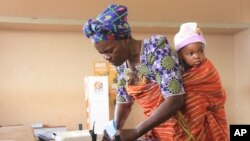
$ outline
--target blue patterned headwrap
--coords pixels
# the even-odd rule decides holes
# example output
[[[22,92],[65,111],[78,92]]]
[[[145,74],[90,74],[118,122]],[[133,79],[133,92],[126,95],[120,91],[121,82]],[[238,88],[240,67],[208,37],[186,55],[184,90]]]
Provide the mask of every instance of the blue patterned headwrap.
[[[131,32],[129,24],[127,22],[127,9],[126,7],[121,5],[117,5],[111,4],[109,7],[104,10],[95,20],[91,19],[83,26],[83,30],[87,38],[93,37],[92,38],[95,44],[96,43],[105,40],[114,40],[127,38],[131,36]]]

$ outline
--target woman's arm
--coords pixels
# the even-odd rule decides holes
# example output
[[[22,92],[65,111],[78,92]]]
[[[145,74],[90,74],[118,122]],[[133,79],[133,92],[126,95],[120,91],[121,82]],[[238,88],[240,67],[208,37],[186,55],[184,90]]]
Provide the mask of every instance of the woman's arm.
[[[116,103],[115,108],[114,119],[115,125],[118,131],[121,130],[125,123],[125,122],[127,119],[131,111],[132,106],[133,102],[127,102],[125,103]],[[102,139],[102,141],[110,141],[114,140],[115,137],[114,136],[111,140],[110,136],[106,133],[108,132],[104,130],[104,135]]]
[[[173,96],[167,97],[163,103],[159,106],[153,114],[144,121],[139,124],[136,128],[137,131],[139,136],[143,135],[144,134],[156,126],[164,122],[170,118],[172,116],[182,107],[183,103],[183,95],[176,95],[178,96]]]
[[[169,119],[172,116],[182,107],[183,103],[183,95],[178,95],[174,96],[171,96],[166,98],[164,102],[159,106],[153,114],[144,121],[139,124],[136,128],[131,129],[119,130],[118,136],[119,134],[121,139],[123,141],[133,141],[145,134],[153,128]]]
[[[114,117],[115,122],[118,130],[121,129],[122,129],[123,126],[129,115],[131,111],[133,102],[129,102],[127,103],[116,103]]]

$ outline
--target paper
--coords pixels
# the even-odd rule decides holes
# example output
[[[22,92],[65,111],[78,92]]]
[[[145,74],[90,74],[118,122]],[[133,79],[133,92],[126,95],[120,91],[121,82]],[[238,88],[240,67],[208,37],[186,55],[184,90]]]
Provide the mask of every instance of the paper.
[[[113,138],[117,131],[115,124],[113,120],[109,121],[108,122],[105,126],[105,129],[107,133],[111,139]]]

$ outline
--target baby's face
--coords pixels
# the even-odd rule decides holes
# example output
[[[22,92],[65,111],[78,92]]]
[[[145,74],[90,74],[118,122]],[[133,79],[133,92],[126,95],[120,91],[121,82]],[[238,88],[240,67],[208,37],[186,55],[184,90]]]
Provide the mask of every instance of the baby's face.
[[[179,52],[180,57],[184,60],[183,61],[191,67],[197,67],[203,62],[205,58],[204,49],[204,45],[202,43],[198,42],[194,43],[193,43],[186,46],[182,48]]]

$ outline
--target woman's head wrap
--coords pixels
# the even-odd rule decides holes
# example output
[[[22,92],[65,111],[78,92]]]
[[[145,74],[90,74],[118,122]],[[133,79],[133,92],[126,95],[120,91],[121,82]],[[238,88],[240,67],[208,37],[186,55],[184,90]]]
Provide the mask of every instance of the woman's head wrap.
[[[121,5],[116,5],[112,4],[102,12],[95,20],[91,19],[84,25],[83,30],[87,38],[93,37],[92,38],[95,44],[96,43],[105,40],[114,40],[127,38],[131,36],[131,32],[129,24],[127,22],[127,9],[126,7]]]
[[[180,26],[180,31],[175,35],[174,40],[175,48],[177,52],[181,49],[187,45],[192,44],[190,43],[200,42],[204,44],[205,47],[206,43],[206,42],[199,27],[198,27],[197,23],[193,22],[188,22],[190,23],[185,23]]]

